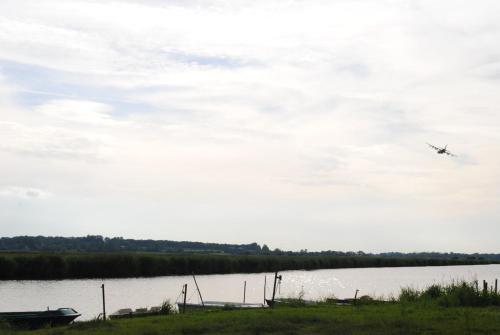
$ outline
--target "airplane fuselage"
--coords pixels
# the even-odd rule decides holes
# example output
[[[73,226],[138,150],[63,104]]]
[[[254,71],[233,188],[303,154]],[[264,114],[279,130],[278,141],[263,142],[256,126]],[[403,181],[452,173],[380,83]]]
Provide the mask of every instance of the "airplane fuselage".
[[[438,147],[431,144],[427,143],[432,149],[436,150],[437,154],[446,154],[452,156],[457,156],[451,153],[447,150],[447,145],[441,148],[442,147]]]

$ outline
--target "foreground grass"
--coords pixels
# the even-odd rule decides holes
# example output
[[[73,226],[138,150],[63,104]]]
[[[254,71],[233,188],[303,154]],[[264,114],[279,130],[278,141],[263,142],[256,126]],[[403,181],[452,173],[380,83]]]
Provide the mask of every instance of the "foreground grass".
[[[299,307],[280,307],[273,310],[231,310],[209,311],[172,315],[102,322],[77,323],[68,327],[23,332],[4,330],[4,334],[29,335],[114,334],[136,334],[145,335],[168,334],[385,334],[500,334],[500,307],[443,307],[438,305],[418,302],[408,303],[398,303],[373,304],[361,306],[340,306],[323,304]]]

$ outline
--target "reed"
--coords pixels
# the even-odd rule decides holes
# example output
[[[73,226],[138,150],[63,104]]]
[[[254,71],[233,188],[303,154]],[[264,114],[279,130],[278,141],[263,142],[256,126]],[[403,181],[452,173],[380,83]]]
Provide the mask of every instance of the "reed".
[[[368,256],[288,256],[254,255],[170,254],[140,253],[0,253],[0,280],[37,279],[105,278],[148,277],[168,275],[207,274],[252,273],[288,270],[305,270],[343,268],[383,267],[424,266],[465,265],[476,264],[488,264],[492,261],[463,259],[438,259],[396,258]]]
[[[449,284],[433,284],[422,290],[410,288],[403,288],[399,295],[399,302],[422,302],[427,303],[432,302],[444,307],[467,307],[490,306],[500,306],[500,294],[492,289],[479,289],[476,282],[459,281],[455,281]]]

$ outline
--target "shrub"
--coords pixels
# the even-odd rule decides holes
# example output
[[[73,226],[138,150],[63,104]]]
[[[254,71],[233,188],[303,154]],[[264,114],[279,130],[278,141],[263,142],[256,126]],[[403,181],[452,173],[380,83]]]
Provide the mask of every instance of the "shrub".
[[[471,307],[478,306],[487,306],[489,305],[500,306],[500,296],[497,292],[485,290],[483,291],[478,290],[474,282],[469,283],[469,282],[462,281],[460,282],[456,282],[446,285],[442,285],[434,284],[421,291],[411,288],[405,288],[401,289],[398,301],[403,302],[428,301],[435,302],[440,305],[446,307],[463,307],[467,306]]]
[[[170,300],[166,299],[162,304],[160,308],[160,313],[163,314],[174,314],[176,311],[174,305],[173,306],[170,302]]]
[[[406,288],[402,288],[400,293],[398,299],[401,302],[412,302],[416,301],[421,297],[421,293],[416,289],[408,287]]]

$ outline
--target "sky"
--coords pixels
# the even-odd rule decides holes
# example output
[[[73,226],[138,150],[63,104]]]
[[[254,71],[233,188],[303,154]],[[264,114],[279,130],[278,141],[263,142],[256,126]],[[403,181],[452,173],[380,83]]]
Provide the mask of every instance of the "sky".
[[[498,252],[500,211],[500,2],[493,0],[313,0],[249,1],[71,0],[1,0],[0,5],[0,236],[35,235],[64,236],[102,235],[144,239],[185,240],[224,243],[267,243],[271,248],[321,250]],[[426,143],[445,146],[458,157],[438,155]]]

